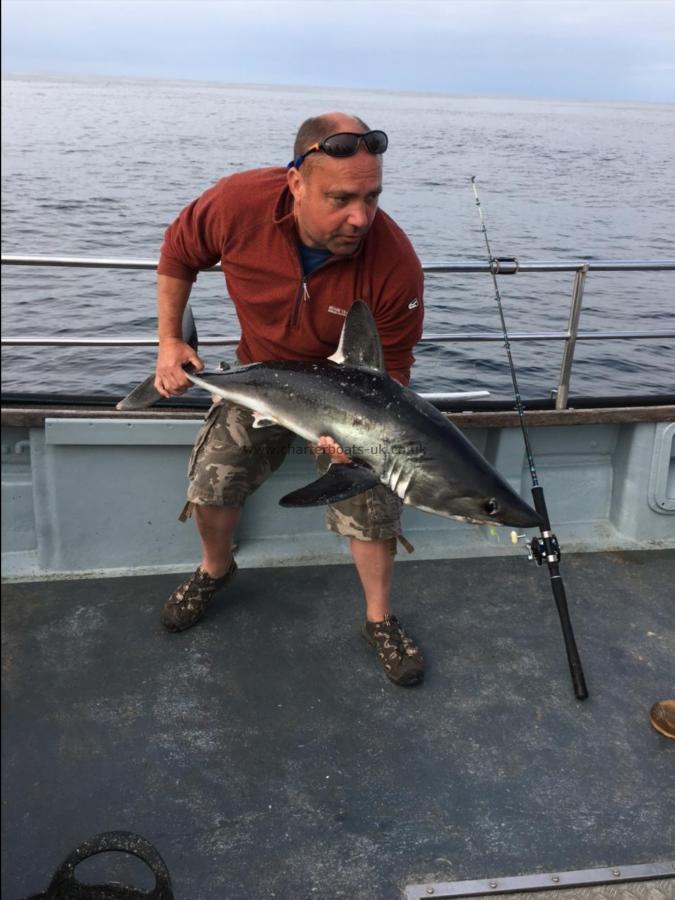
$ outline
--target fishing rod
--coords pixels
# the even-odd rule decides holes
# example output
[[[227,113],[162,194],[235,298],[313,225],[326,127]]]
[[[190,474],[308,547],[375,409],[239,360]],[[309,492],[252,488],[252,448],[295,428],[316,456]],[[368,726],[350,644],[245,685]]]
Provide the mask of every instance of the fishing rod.
[[[513,386],[518,416],[523,436],[527,460],[532,483],[531,491],[535,508],[542,520],[540,527],[541,537],[533,537],[529,545],[529,557],[541,566],[545,560],[548,566],[553,593],[561,625],[575,695],[578,700],[584,700],[589,696],[569,614],[564,586],[559,569],[561,554],[559,543],[552,531],[543,489],[538,480],[534,459],[524,416],[524,410],[517,379],[496,273],[503,271],[516,272],[518,268],[517,261],[495,258],[492,253],[475,179],[472,175],[471,181],[489,260],[494,289]],[[501,268],[508,262],[508,268]]]

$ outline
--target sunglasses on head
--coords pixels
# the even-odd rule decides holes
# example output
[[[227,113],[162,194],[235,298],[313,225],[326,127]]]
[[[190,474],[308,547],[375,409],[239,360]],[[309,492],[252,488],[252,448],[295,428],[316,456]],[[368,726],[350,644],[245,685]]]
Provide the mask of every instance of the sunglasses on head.
[[[288,164],[287,168],[299,168],[305,158],[311,153],[321,151],[334,158],[343,158],[355,155],[358,151],[362,141],[370,154],[380,155],[386,151],[388,144],[388,138],[385,132],[380,130],[363,133],[356,133],[346,132],[334,134],[313,145],[304,153],[300,155]]]

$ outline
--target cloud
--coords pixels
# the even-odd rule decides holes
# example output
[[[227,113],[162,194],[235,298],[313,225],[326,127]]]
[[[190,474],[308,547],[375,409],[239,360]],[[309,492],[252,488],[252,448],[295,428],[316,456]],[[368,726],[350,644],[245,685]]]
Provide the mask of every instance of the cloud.
[[[674,100],[675,3],[664,0],[594,0],[547,0],[262,0],[5,0],[3,7],[3,63],[6,71],[82,73],[412,90],[611,99]]]

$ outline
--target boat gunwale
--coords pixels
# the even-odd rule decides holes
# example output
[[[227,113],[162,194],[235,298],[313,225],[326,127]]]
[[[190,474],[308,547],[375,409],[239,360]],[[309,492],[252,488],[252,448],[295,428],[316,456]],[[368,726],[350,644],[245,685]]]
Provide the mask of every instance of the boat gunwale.
[[[206,412],[206,407],[192,407],[184,408],[168,407],[149,410],[119,411],[112,407],[63,405],[48,406],[37,403],[33,405],[26,404],[1,406],[0,420],[3,427],[44,427],[45,420],[69,418],[111,420],[126,420],[131,419],[151,421],[166,420],[201,420]],[[596,406],[585,408],[571,406],[565,409],[525,409],[526,425],[535,427],[603,424],[654,423],[675,421],[675,404]],[[520,424],[518,414],[515,409],[483,410],[475,407],[467,410],[443,411],[447,419],[460,427],[489,428],[516,427]]]

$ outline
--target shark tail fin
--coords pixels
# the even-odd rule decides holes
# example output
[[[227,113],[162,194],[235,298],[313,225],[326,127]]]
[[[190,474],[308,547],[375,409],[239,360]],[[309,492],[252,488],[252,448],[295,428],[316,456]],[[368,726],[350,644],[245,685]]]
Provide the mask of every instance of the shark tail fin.
[[[162,397],[154,386],[155,374],[153,373],[115,405],[115,409],[121,411],[137,410],[149,408],[157,402]]]
[[[139,410],[149,408],[163,397],[154,386],[155,374],[153,373],[116,404],[116,409],[122,411]],[[196,326],[190,305],[187,304],[183,313],[182,326],[182,340],[198,353],[198,338]]]

